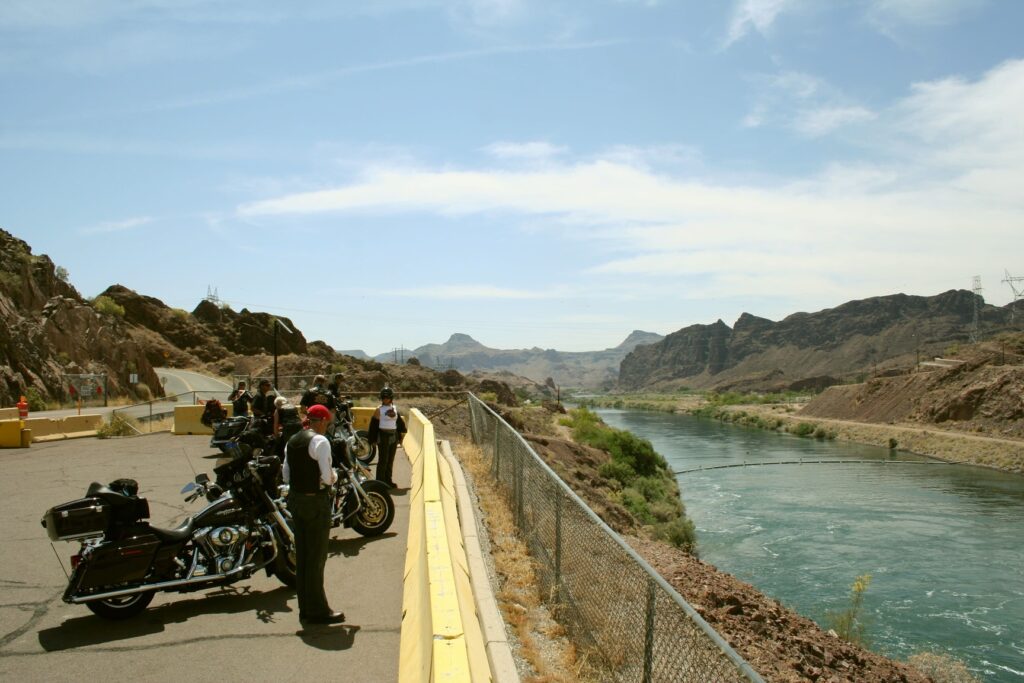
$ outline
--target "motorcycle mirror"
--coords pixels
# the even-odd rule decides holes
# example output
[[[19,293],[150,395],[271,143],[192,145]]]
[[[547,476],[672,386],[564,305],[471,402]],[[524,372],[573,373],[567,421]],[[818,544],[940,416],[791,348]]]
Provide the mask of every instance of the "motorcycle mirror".
[[[193,482],[188,482],[182,489],[180,493],[183,494],[193,491],[197,488],[196,484]]]
[[[196,479],[195,480],[197,484],[204,484],[209,482],[209,476],[205,473],[201,473],[196,475]]]

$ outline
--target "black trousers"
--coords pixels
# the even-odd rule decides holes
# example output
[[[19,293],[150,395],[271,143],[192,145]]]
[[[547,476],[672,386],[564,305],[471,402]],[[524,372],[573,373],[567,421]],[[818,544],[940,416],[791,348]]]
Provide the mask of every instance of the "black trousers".
[[[331,502],[329,489],[323,489],[318,493],[311,495],[291,493],[288,498],[288,507],[292,514],[296,549],[296,589],[300,618],[313,618],[325,616],[331,612],[324,589],[324,573],[331,522]]]
[[[393,464],[398,444],[398,436],[396,431],[380,430],[378,433],[378,461],[376,471],[376,479],[383,482],[392,482],[393,470]]]

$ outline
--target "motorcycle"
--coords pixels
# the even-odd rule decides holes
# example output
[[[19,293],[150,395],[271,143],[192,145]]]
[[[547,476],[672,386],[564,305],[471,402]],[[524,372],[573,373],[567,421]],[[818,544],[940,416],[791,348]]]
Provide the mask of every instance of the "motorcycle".
[[[335,437],[344,439],[348,442],[350,453],[365,466],[371,464],[377,455],[377,444],[370,444],[368,440],[368,434],[366,430],[355,430],[354,425],[354,420],[352,412],[353,402],[350,397],[346,396],[338,401],[337,416],[335,426]]]
[[[62,599],[69,604],[84,604],[98,616],[110,619],[126,619],[138,615],[148,606],[157,591],[190,592],[231,584],[250,577],[262,569],[292,587],[295,583],[294,537],[281,501],[270,496],[277,491],[281,460],[272,456],[249,460],[235,459],[214,469],[229,486],[224,491],[203,472],[181,490],[189,503],[204,494],[210,502],[176,529],[163,529],[150,525],[148,501],[137,496],[138,484],[132,480],[118,480],[106,486],[93,481],[83,498],[50,508],[41,519],[51,541],[79,541],[82,547],[71,559],[72,572]]]
[[[332,465],[337,475],[337,481],[333,489],[331,515],[332,527],[352,528],[358,533],[366,537],[379,536],[387,531],[394,519],[395,507],[387,485],[370,477],[369,471],[352,455],[348,442],[342,438],[331,438],[332,452]],[[285,500],[289,490],[288,484],[279,487],[282,497],[281,503],[286,505]]]

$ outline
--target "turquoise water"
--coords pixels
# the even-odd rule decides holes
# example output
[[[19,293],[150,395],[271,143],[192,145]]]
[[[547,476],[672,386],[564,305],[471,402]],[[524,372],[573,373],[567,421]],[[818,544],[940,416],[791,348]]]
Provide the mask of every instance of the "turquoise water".
[[[865,601],[873,649],[901,660],[921,650],[945,651],[965,662],[982,681],[1024,682],[1024,477],[957,465],[894,465],[850,463],[759,466],[711,470],[678,475],[682,496],[697,529],[700,556],[825,626],[825,611],[845,608],[853,581],[859,574],[873,575]],[[597,411],[608,424],[649,439],[675,471],[716,465],[807,459],[850,460],[925,459],[873,447],[800,438],[679,415],[601,409]]]

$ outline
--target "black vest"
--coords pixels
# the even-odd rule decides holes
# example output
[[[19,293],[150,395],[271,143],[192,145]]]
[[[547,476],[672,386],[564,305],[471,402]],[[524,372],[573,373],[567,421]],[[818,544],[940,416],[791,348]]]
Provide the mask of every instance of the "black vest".
[[[321,476],[318,461],[309,456],[309,446],[316,432],[310,429],[299,431],[287,441],[286,454],[290,473],[290,491],[298,493],[315,493],[321,489]]]

